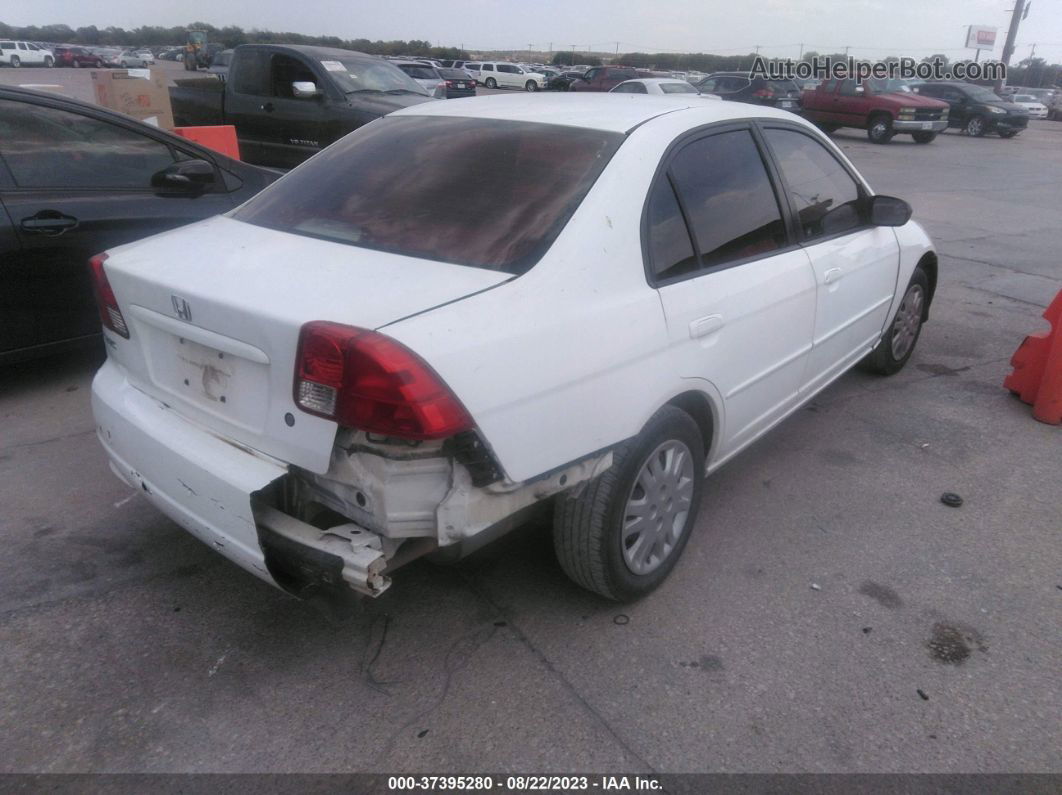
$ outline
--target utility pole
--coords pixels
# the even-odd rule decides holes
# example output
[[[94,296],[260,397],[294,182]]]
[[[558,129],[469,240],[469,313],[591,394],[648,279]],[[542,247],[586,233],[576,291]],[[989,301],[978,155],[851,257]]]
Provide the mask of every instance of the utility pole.
[[[804,43],[800,43],[799,48],[800,46],[800,53],[798,57],[798,60],[802,60],[804,48]]]
[[[1010,24],[1005,42],[1001,59],[1002,63],[1009,66],[1010,59],[1013,55],[1014,49],[1014,44],[1022,16],[1025,4],[1025,0],[1015,0],[1015,4],[1013,10]]]
[[[529,43],[528,46],[528,63],[530,63],[532,59],[532,51],[533,43]]]
[[[572,54],[570,64],[572,66],[574,66],[576,44],[571,44],[572,50]]]
[[[848,57],[850,46],[846,46],[845,49],[845,54],[846,58]]]
[[[757,45],[759,44],[755,45],[755,52],[757,55],[759,54],[761,45]]]

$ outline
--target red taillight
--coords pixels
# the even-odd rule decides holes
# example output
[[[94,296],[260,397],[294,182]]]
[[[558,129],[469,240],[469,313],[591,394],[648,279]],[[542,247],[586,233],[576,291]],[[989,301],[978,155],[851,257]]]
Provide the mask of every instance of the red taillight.
[[[774,97],[774,90],[768,87],[767,87],[756,90],[753,95],[759,98],[763,98],[768,99]]]
[[[294,396],[295,404],[308,413],[334,420],[341,425],[383,435],[411,439],[441,439],[472,428],[472,420],[463,406],[427,363],[400,343],[377,332],[324,321],[315,321],[304,325],[301,330],[295,370]]]
[[[451,80],[447,80],[446,79],[445,84],[447,88],[454,88],[455,86],[455,82]]]
[[[125,338],[129,338],[129,330],[119,307],[114,293],[109,283],[104,267],[104,263],[108,256],[105,252],[90,258],[89,265],[95,288],[101,321],[105,327]]]

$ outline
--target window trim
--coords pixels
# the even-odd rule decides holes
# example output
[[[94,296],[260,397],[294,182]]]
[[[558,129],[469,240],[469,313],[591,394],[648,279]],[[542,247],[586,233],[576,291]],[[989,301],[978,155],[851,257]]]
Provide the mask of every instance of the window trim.
[[[770,129],[779,129],[802,134],[819,144],[842,168],[855,183],[859,192],[860,202],[866,203],[875,195],[858,173],[842,159],[814,133],[799,125],[789,122],[772,120],[765,122],[757,122],[756,126],[760,132],[764,148],[776,171],[782,192],[784,202],[788,209],[793,237],[798,246],[805,249],[818,244],[861,232],[876,226],[868,220],[855,227],[828,235],[805,239],[796,209],[791,204],[789,188],[776,155],[764,133]]]
[[[647,284],[655,289],[714,274],[718,272],[793,251],[802,247],[794,236],[794,220],[788,198],[779,194],[782,187],[773,158],[769,157],[754,117],[711,123],[686,131],[672,141],[660,159],[643,202],[641,225],[641,236],[643,268]],[[770,251],[704,267],[700,249],[681,193],[676,189],[670,173],[670,168],[676,154],[689,144],[719,134],[743,130],[749,132],[765,170],[781,216],[786,236],[786,244]],[[671,184],[696,255],[701,262],[701,267],[694,272],[661,279],[653,273],[649,247],[649,202],[659,179],[667,179]]]

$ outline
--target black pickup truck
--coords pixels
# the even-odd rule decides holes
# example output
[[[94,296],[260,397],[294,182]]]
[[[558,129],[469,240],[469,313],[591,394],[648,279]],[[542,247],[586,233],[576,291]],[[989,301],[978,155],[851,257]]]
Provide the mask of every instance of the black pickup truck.
[[[175,123],[179,126],[230,124],[236,127],[242,158],[247,162],[283,168],[292,168],[341,137],[367,123],[400,108],[432,100],[428,93],[398,68],[382,59],[350,50],[296,45],[241,45],[233,51],[226,81],[212,75],[181,80],[170,91]]]

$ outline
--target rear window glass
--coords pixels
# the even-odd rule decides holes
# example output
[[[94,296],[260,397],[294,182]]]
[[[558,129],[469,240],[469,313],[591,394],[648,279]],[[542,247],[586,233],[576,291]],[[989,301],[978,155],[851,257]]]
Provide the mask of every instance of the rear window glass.
[[[469,78],[466,72],[460,69],[441,69],[440,73],[443,78],[448,79],[468,80]]]
[[[432,67],[416,65],[401,65],[399,68],[412,78],[417,79],[423,79],[428,80],[436,78],[435,70]]]
[[[404,255],[519,274],[531,268],[549,248],[624,138],[620,133],[536,123],[453,117],[398,116],[375,121],[337,142],[243,205],[233,216],[239,220],[273,229]]]

